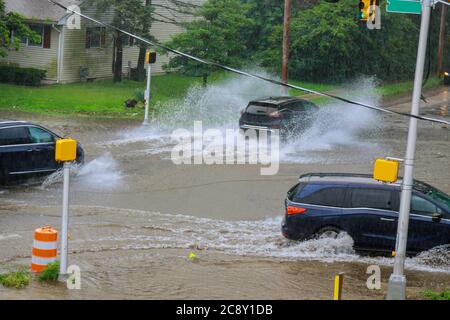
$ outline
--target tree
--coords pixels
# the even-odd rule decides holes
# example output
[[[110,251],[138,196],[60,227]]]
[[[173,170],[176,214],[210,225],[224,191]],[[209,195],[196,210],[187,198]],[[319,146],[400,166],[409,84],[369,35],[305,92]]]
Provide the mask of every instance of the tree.
[[[7,13],[4,1],[0,0],[0,57],[6,57],[8,49],[14,49],[19,50],[21,42],[21,39],[25,37],[37,42],[40,36],[30,29],[28,25],[24,22],[24,18],[20,15],[18,13],[10,12]]]
[[[172,37],[171,41],[166,44],[167,46],[204,59],[235,67],[239,67],[246,63],[250,53],[246,45],[250,35],[249,32],[253,24],[253,20],[247,17],[250,6],[238,0],[208,0],[196,13],[197,20],[184,24],[186,31]],[[202,76],[204,85],[206,85],[208,77],[214,69],[211,66],[205,65],[180,56],[176,56],[171,58],[170,62],[164,67],[168,70],[175,69],[185,74],[196,76]]]
[[[385,4],[382,4],[382,30],[368,30],[365,25],[359,25],[355,15],[355,4],[353,0],[342,0],[335,4],[321,3],[309,9],[299,11],[293,16],[291,24],[291,51],[290,68],[291,76],[298,79],[313,81],[329,82],[346,80],[359,75],[374,75],[383,80],[398,80],[411,77],[414,73],[418,34],[418,23],[405,15],[398,15],[386,14]],[[272,68],[275,72],[279,71],[281,54],[280,41],[282,33],[281,25],[274,30],[270,38],[270,42],[264,56],[263,65]]]
[[[85,3],[89,5],[95,5],[97,8],[97,12],[105,12],[105,10],[113,10],[113,16],[112,25],[117,28],[127,31],[134,34],[140,34],[143,36],[148,37],[152,19],[152,7],[142,0],[89,0]],[[128,37],[119,31],[115,31],[113,34],[114,41],[113,64],[113,82],[120,82],[122,79],[123,55],[123,49],[124,41]]]

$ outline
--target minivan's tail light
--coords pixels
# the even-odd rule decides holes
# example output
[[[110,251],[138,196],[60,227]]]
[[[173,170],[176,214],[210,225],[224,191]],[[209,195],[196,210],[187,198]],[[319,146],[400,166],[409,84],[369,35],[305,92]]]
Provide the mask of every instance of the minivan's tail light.
[[[307,210],[308,209],[299,207],[291,206],[287,206],[286,211],[287,215],[291,215],[302,214],[306,212]]]

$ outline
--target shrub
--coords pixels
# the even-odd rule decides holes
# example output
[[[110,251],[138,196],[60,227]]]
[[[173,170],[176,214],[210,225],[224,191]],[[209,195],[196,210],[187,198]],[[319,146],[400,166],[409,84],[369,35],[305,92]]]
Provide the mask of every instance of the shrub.
[[[20,270],[18,271],[12,272],[5,274],[1,274],[0,277],[0,284],[1,284],[6,287],[11,287],[16,288],[18,289],[28,285],[30,280],[30,274],[28,271],[24,270]]]
[[[40,282],[47,281],[55,281],[57,280],[59,275],[60,263],[59,261],[54,261],[56,262],[49,263],[45,269],[41,272],[38,279]]]
[[[445,290],[441,292],[426,291],[422,294],[427,298],[433,300],[450,300],[450,289],[445,289]]]
[[[39,86],[44,78],[45,78],[46,72],[45,70],[42,70],[30,68],[20,68],[16,66],[12,65],[0,65],[0,82],[8,83],[12,83],[20,85],[33,86]]]

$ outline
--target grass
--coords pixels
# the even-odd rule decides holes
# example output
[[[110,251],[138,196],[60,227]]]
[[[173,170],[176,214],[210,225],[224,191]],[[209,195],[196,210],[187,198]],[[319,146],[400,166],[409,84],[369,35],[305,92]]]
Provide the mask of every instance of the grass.
[[[60,262],[58,261],[54,261],[56,262],[49,263],[45,269],[39,274],[38,279],[41,282],[47,281],[50,282],[57,281],[58,279],[60,267]]]
[[[433,300],[450,300],[450,289],[445,289],[444,291],[440,292],[436,292],[428,290],[423,293],[423,296],[428,299]]]
[[[25,270],[17,270],[19,271],[14,271],[9,273],[3,274],[0,275],[0,284],[1,284],[6,287],[19,289],[28,285],[31,277],[29,272]]]
[[[29,87],[6,84],[0,84],[0,110],[13,110],[46,114],[83,115],[93,117],[134,118],[142,118],[143,108],[125,109],[123,104],[126,100],[136,98],[136,92],[145,90],[145,83],[126,80],[115,85],[112,81],[106,80],[92,83],[80,83],[39,87]],[[191,77],[177,74],[157,75],[152,78],[152,102],[151,107],[158,111],[165,102],[184,97],[191,85],[202,85],[202,77]],[[412,81],[385,84],[376,89],[381,96],[389,96],[411,91],[413,85]],[[292,83],[309,89],[328,92],[339,91],[339,85],[311,83],[292,80]],[[229,77],[228,73],[218,72],[209,77],[209,83],[216,83]],[[426,87],[436,86],[440,83],[440,79],[436,77],[429,79]],[[315,96],[311,98],[313,102],[320,104],[327,102],[327,98]],[[301,91],[291,89],[290,93],[294,95],[304,95]]]
[[[399,94],[412,91],[413,87],[413,81],[403,81],[405,82],[401,82],[391,83],[385,84],[376,89],[377,93],[383,96],[390,96]],[[430,77],[424,87],[425,88],[429,88],[440,85],[442,81],[439,77]]]

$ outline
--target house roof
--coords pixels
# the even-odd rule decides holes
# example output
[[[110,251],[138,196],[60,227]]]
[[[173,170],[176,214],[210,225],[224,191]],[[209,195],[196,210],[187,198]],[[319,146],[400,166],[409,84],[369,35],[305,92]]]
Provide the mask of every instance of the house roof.
[[[36,20],[42,22],[50,21],[53,22],[57,22],[63,18],[67,14],[65,10],[51,3],[47,0],[6,0],[5,3],[7,12],[16,12],[24,16],[28,19]],[[65,6],[76,5],[80,5],[83,1],[79,0],[55,0]]]

